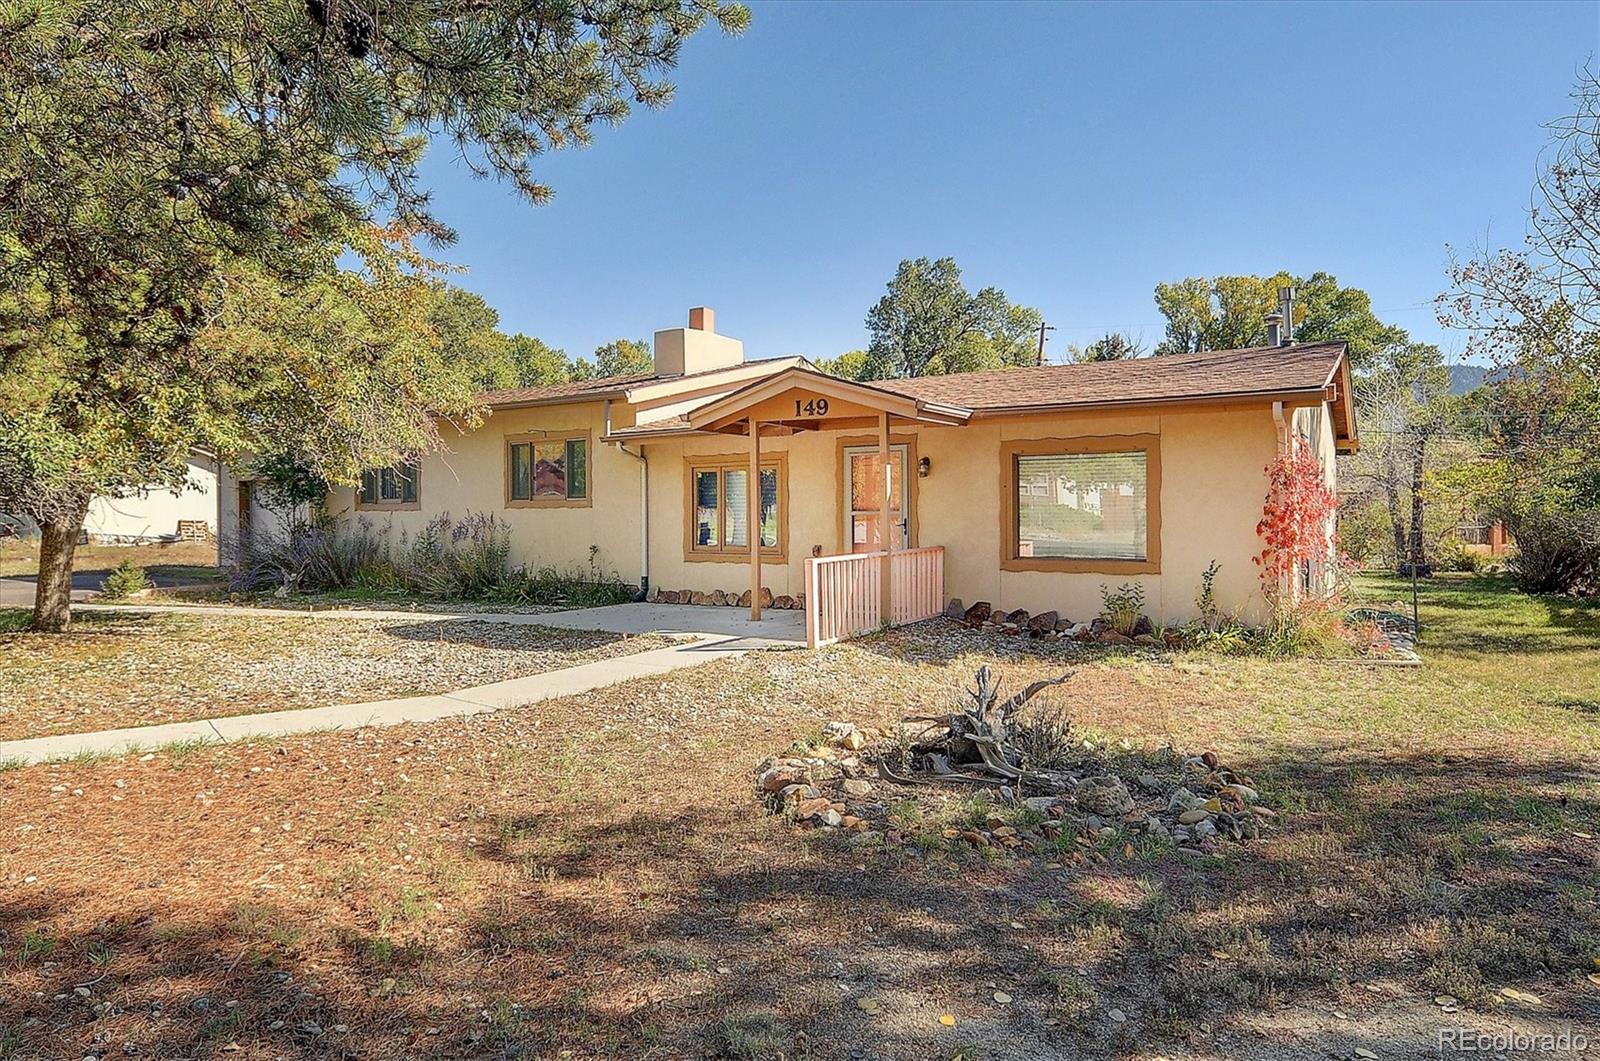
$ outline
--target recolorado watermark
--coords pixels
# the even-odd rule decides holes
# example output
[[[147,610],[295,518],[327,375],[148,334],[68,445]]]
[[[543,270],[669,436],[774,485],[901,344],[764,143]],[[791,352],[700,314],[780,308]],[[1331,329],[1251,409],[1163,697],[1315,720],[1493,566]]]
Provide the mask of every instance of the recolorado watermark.
[[[1438,1033],[1438,1052],[1501,1054],[1580,1053],[1588,1050],[1590,1043],[1585,1035],[1568,1029],[1557,1033],[1489,1032],[1468,1028],[1439,1028]]]

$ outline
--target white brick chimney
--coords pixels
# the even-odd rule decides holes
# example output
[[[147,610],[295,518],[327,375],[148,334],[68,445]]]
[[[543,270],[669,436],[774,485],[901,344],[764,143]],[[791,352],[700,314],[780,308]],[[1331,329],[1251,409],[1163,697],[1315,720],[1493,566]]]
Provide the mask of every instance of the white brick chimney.
[[[694,307],[689,310],[689,327],[656,331],[654,335],[654,361],[656,373],[662,376],[677,376],[740,365],[744,359],[742,341],[715,333],[715,313],[710,307]]]

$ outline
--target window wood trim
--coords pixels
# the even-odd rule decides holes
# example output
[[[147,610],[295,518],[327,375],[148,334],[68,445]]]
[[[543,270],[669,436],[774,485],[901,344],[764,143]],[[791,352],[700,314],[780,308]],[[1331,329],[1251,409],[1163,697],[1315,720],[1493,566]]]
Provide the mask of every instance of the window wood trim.
[[[726,500],[722,497],[721,473],[728,470],[749,470],[750,454],[746,453],[692,455],[684,457],[684,518],[683,549],[685,562],[750,562],[749,545],[736,546],[720,545],[717,549],[695,547],[696,503],[694,476],[697,471],[716,471],[719,475],[719,513]],[[772,468],[777,470],[778,538],[776,547],[762,547],[760,554],[763,562],[787,563],[789,531],[788,496],[788,463],[786,450],[761,454],[761,470]]]
[[[848,540],[849,493],[850,485],[845,468],[845,453],[847,449],[866,447],[877,448],[879,439],[876,435],[841,435],[837,440],[835,458],[835,474],[839,481],[835,499],[838,507],[835,520],[837,535],[837,553],[842,554],[849,553],[853,543]],[[918,494],[920,477],[918,469],[918,434],[897,434],[890,433],[890,448],[903,445],[907,447],[906,490],[906,503],[908,507],[908,548],[919,548],[919,514]]]
[[[1077,573],[1116,575],[1160,574],[1161,566],[1161,455],[1159,434],[1115,435],[1015,440],[1002,442],[1000,460],[1000,566],[1003,571]],[[1016,466],[1018,457],[1143,451],[1146,459],[1146,558],[1142,560],[1122,560],[1106,558],[1054,558],[1018,556],[1018,510]]]
[[[421,511],[421,477],[422,463],[419,459],[415,465],[417,499],[413,501],[382,501],[366,502],[362,500],[363,488],[360,475],[358,476],[354,491],[354,499],[353,510],[358,511],[378,512]],[[384,469],[377,468],[365,470],[377,473]],[[397,464],[388,466],[392,468],[401,466]]]
[[[591,432],[587,430],[537,431],[509,434],[503,436],[502,455],[504,470],[504,509],[561,508],[587,508],[592,506],[595,483],[593,469],[595,449]],[[586,496],[582,498],[533,497],[526,499],[512,498],[513,477],[512,446],[517,444],[564,443],[582,439],[585,443],[585,474]]]

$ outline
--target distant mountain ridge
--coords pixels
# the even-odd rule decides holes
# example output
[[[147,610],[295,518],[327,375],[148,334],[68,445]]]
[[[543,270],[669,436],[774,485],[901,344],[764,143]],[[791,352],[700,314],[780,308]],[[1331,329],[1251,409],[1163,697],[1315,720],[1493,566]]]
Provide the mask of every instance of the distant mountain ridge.
[[[1465,364],[1452,364],[1447,367],[1449,375],[1449,389],[1451,394],[1458,395],[1465,394],[1482,386],[1488,381],[1491,370],[1484,366]]]

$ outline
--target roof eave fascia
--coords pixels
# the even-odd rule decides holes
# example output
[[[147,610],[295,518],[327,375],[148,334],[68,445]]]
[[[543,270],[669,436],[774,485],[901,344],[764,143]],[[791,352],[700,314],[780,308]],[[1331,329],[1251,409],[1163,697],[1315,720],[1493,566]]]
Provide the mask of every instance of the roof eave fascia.
[[[602,391],[591,391],[576,395],[558,396],[499,403],[484,403],[485,407],[491,411],[512,410],[545,406],[573,404],[580,404],[625,398],[627,393],[626,389],[609,389]]]
[[[715,437],[717,433],[701,431],[689,427],[659,430],[613,433],[602,436],[601,441],[605,443],[625,444],[630,442],[643,443],[664,439],[686,437],[690,436]]]

